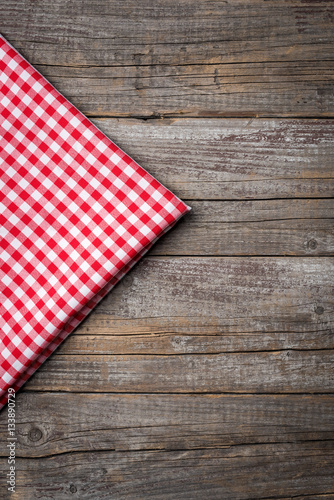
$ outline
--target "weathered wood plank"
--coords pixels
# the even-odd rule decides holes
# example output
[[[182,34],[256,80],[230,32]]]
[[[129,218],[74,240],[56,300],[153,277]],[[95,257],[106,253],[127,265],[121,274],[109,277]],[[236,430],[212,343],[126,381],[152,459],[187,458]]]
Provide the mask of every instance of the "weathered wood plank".
[[[118,500],[176,499],[201,500],[206,497],[214,500],[229,499],[274,498],[286,496],[293,497],[300,495],[334,494],[333,476],[334,458],[333,441],[316,442],[234,446],[224,449],[176,451],[94,452],[68,454],[38,459],[18,459],[17,498],[28,500],[43,498],[67,499],[71,496],[83,499],[107,499],[114,498]],[[2,458],[0,488],[5,492],[5,474],[7,463]]]
[[[308,392],[331,392],[333,388],[333,365],[332,350],[318,351],[236,352],[228,354],[216,349],[225,346],[233,339],[227,351],[245,350],[256,344],[256,338],[264,334],[255,350],[265,346],[272,351],[274,345],[287,348],[290,333],[298,348],[307,348],[308,331],[313,339],[318,332],[321,340],[310,341],[318,347],[332,347],[332,316],[334,264],[331,258],[173,258],[150,257],[141,262],[104,300],[77,331],[78,335],[98,332],[112,334],[171,334],[170,345],[175,349],[172,356],[162,355],[153,350],[153,355],[128,355],[129,344],[122,349],[128,353],[109,355],[108,344],[102,343],[100,348],[106,347],[108,355],[69,355],[56,353],[27,385],[28,389],[48,390],[134,392]],[[195,354],[190,354],[192,347],[188,350],[189,334],[210,335],[203,349],[195,350]],[[217,333],[219,337],[217,347],[208,352],[208,344],[215,345]],[[89,346],[82,351],[89,352]]]
[[[200,0],[194,4],[191,0],[178,0],[158,1],[153,4],[148,0],[137,3],[133,0],[124,0],[120,3],[94,0],[79,0],[73,4],[56,0],[51,4],[41,1],[37,4],[8,0],[1,8],[3,30],[4,34],[17,42],[34,64],[43,64],[47,59],[52,65],[97,66],[127,66],[132,64],[155,65],[226,63],[269,62],[275,60],[292,61],[315,61],[333,59],[332,45],[333,39],[332,27],[333,3],[329,0],[314,1],[310,0],[234,0],[230,2],[206,0]]]
[[[146,257],[115,287],[76,331],[83,334],[105,333],[118,335],[137,334],[161,334],[166,333],[192,335],[208,335],[247,334],[262,335],[278,333],[287,338],[290,333],[315,333],[332,337],[333,327],[333,296],[334,264],[333,259],[326,257],[319,258],[307,257],[286,258],[282,257],[223,257],[219,258],[155,257]],[[240,351],[246,338],[240,336]]]
[[[79,356],[55,354],[35,374],[25,385],[26,390],[89,392],[116,392],[208,393],[212,392],[223,393],[229,392],[234,393],[334,393],[334,350],[300,351],[290,351],[201,354],[189,355],[185,354],[164,356],[154,355],[85,355]]]
[[[93,354],[115,354],[119,355],[136,354],[164,355],[175,354],[209,354],[207,353],[261,351],[266,350],[271,351],[297,349],[303,350],[314,349],[334,349],[334,338],[330,330],[319,330],[303,332],[271,332],[255,333],[249,332],[239,333],[205,334],[201,335],[191,332],[187,335],[183,334],[175,334],[171,332],[155,334],[145,334],[133,332],[133,334],[122,335],[122,330],[117,334],[109,334],[108,322],[96,319],[96,329],[91,325],[86,327],[87,322],[76,332],[72,333],[64,343],[56,350],[60,354],[70,354],[79,356]],[[91,330],[95,334],[86,334]]]
[[[168,187],[186,199],[226,199],[297,198],[330,197],[334,196],[334,122],[327,120],[295,120],[195,119],[155,120],[143,121],[139,120],[93,119],[96,125],[129,154]]]
[[[151,2],[147,0],[138,3],[133,0],[118,2],[86,0],[65,4],[60,0],[52,2],[19,2],[9,0],[2,9],[0,28],[4,35],[71,100],[87,114],[122,116],[166,114],[200,116],[273,116],[334,116],[333,84],[334,10],[331,0],[318,2],[288,0],[215,2],[204,0],[195,3],[187,0]]]
[[[191,202],[192,211],[171,231],[152,248],[151,255],[234,255],[334,255],[334,199],[299,200],[230,201],[223,202],[217,201],[195,201]]]
[[[334,117],[333,79],[334,75],[334,62],[324,61],[317,64],[316,73],[313,61],[300,63],[255,63],[246,68],[244,64],[205,65],[177,66],[144,66],[139,68],[135,66],[111,68],[92,67],[86,68],[74,68],[38,65],[37,69],[64,95],[86,115],[113,116],[139,116],[143,117],[162,116],[241,116],[256,117],[261,116]]]
[[[16,402],[16,420],[17,454],[21,457],[39,457],[67,452],[97,450],[133,451],[158,449],[163,450],[213,448],[244,444],[294,442],[334,439],[334,395],[328,395],[215,395],[119,394],[96,394],[38,393],[23,391],[18,394]],[[0,415],[0,454],[6,458],[8,451],[6,447],[8,434],[6,416],[3,411]]]

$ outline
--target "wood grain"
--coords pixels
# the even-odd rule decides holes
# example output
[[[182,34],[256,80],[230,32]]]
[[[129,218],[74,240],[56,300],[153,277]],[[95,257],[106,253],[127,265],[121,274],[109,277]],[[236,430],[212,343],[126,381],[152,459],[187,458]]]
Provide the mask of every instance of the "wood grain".
[[[19,392],[16,407],[17,493],[6,496],[7,454],[7,413],[0,413],[0,497],[9,500],[61,499],[170,500],[247,500],[334,499],[333,461],[334,383],[333,289],[334,279],[333,244],[334,142],[334,85],[334,6],[331,0],[156,0],[135,0],[21,1],[9,0],[0,4],[0,32],[45,76],[119,146],[193,208],[112,291]]]
[[[80,327],[76,330],[78,334],[110,334],[114,335],[151,334],[213,335],[240,334],[238,341],[242,351],[242,341],[247,341],[243,334],[254,334],[253,339],[273,333],[282,334],[282,338],[288,339],[290,334],[305,334],[310,333],[312,338],[315,333],[332,339],[333,325],[333,289],[334,263],[332,258],[237,257],[208,258],[168,257],[147,257],[132,270],[96,308]],[[261,346],[267,341],[259,341]]]
[[[333,197],[334,191],[334,123],[329,120],[296,120],[260,119],[256,120],[236,119],[186,119],[140,120],[94,119],[94,123],[106,134],[161,182],[185,199],[229,200],[234,199],[300,198]]]
[[[23,391],[17,397],[17,452],[19,457],[44,457],[68,452],[102,450],[128,451],[153,450],[188,450],[201,448],[214,449],[235,445],[314,441],[332,439],[334,430],[334,395],[197,395],[139,394],[43,393]],[[7,426],[5,418],[0,418],[0,454],[7,457]]]
[[[303,200],[290,200],[240,201],[229,202],[211,201],[195,201],[191,202],[192,211],[152,248],[151,255],[200,255],[204,256],[241,255],[306,255],[310,256],[325,255],[334,255],[334,199],[325,199]]]
[[[204,0],[195,3],[189,0],[149,2],[96,0],[67,3],[57,0],[48,5],[43,2],[18,2],[10,0],[2,8],[0,30],[52,83],[86,114],[106,116],[148,116],[171,115],[204,116],[334,116],[333,79],[333,26],[334,10],[332,1],[254,0],[235,0],[231,2]]]
[[[184,116],[257,117],[261,116],[334,117],[334,99],[333,92],[334,62],[327,60],[317,63],[315,72],[314,62],[252,63],[247,68],[244,64],[202,65],[183,65],[172,67],[168,65],[155,66],[145,66],[139,72],[136,66],[111,68],[107,67],[72,68],[40,65],[35,66],[59,91],[88,116],[134,116],[133,108],[139,117]],[[319,82],[319,72],[322,78]]]
[[[57,352],[26,386],[27,390],[44,390],[134,392],[251,392],[256,393],[285,392],[333,392],[333,355],[331,350],[318,350],[332,347],[333,279],[334,268],[332,258],[303,258],[294,259],[276,258],[168,258],[150,257],[141,262],[101,303],[77,331],[77,341],[80,345],[80,335],[98,334],[129,335],[147,334],[144,338],[126,339],[120,350],[125,354],[110,354],[112,346],[107,338],[100,344],[96,338],[74,354],[66,354],[66,343],[61,353]],[[165,334],[151,350],[145,342],[149,334],[155,334],[151,339],[151,346],[156,338]],[[297,350],[288,350],[290,333]],[[141,345],[146,354],[136,351],[136,345]],[[192,341],[188,339],[190,335],[202,335]],[[100,345],[95,354],[94,342]],[[309,333],[314,340],[308,345]],[[315,345],[317,350],[311,351],[311,344]],[[244,352],[252,348],[258,352]],[[83,347],[88,337],[83,337]],[[271,352],[260,352],[261,348]],[[163,350],[167,342],[170,346]]]
[[[303,351],[334,348],[334,341],[331,329],[324,329],[320,326],[315,331],[299,332],[268,331],[263,333],[249,332],[207,333],[199,334],[189,329],[188,334],[182,333],[166,332],[154,334],[148,334],[137,332],[134,325],[133,332],[123,335],[121,329],[116,333],[110,334],[108,320],[95,319],[97,328],[93,328],[91,322],[83,324],[81,328],[72,334],[56,351],[60,354],[82,355],[115,354],[120,355],[137,354],[160,355],[183,354],[212,354],[224,352],[275,351],[286,351],[299,349]]]
[[[15,39],[26,52],[33,64],[41,64],[47,59],[51,64],[60,66],[72,63],[76,66],[88,65],[107,66],[128,66],[138,59],[144,65],[163,64],[167,65],[216,62],[225,63],[269,62],[277,59],[287,61],[332,60],[332,23],[333,6],[331,0],[266,0],[240,0],[224,1],[200,0],[195,4],[189,0],[178,0],[158,1],[154,4],[147,0],[137,3],[133,0],[125,0],[119,4],[114,1],[79,0],[74,4],[65,4],[59,0],[49,3],[41,2],[34,4],[9,0],[2,7],[2,22],[6,29],[6,35]],[[101,45],[106,49],[101,51]]]
[[[183,354],[166,356],[152,355],[83,355],[79,356],[56,354],[48,360],[48,364],[41,367],[25,385],[26,390],[93,392],[207,393],[213,392],[222,393],[303,393],[307,392],[330,393],[334,392],[334,350],[300,351],[290,351],[227,353],[192,355]]]
[[[60,500],[69,498],[92,499],[142,500],[153,499],[164,500],[168,499],[203,500],[203,488],[207,497],[214,500],[229,499],[258,499],[273,498],[273,491],[276,498],[302,496],[306,490],[308,496],[326,494],[333,498],[333,470],[334,464],[333,441],[318,441],[305,443],[261,444],[234,446],[221,449],[204,449],[183,451],[134,451],[125,453],[121,451],[79,452],[37,459],[17,459],[19,473],[17,481],[17,489],[24,499],[49,498]],[[1,474],[0,487],[5,492],[5,474]],[[2,458],[0,464],[2,472],[7,468]]]

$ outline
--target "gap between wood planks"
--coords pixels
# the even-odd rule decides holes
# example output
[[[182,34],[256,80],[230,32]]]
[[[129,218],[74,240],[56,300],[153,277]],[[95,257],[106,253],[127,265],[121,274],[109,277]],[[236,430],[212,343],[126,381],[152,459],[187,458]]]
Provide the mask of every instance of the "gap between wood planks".
[[[195,396],[193,397],[200,396],[216,397],[225,396],[247,396],[251,397],[258,396],[264,397],[279,396],[330,396],[334,394],[334,392],[320,392],[316,391],[304,392],[244,392],[218,391],[213,391],[205,392],[201,391],[193,392],[188,391],[178,392],[173,391],[167,392],[158,391],[156,392],[139,391],[133,392],[121,391],[117,392],[111,391],[110,392],[103,390],[99,391],[79,390],[60,390],[40,389],[24,387],[25,388],[20,389],[20,395],[26,392],[30,393],[57,394],[66,394],[73,393],[75,394],[92,395],[102,394],[107,395],[124,395],[128,396],[139,395],[158,396],[156,395]]]
[[[168,357],[168,358],[176,356],[178,357],[187,356],[204,356],[208,355],[212,356],[217,355],[227,354],[231,355],[236,354],[261,353],[277,353],[284,352],[289,353],[290,351],[301,352],[328,351],[334,351],[334,347],[324,347],[320,348],[305,349],[297,348],[267,349],[252,350],[218,351],[220,352],[215,351],[195,352],[169,353],[140,353],[142,354],[128,352],[130,353],[124,352],[116,355],[123,356],[136,356],[136,357],[141,355],[145,356],[158,357]],[[82,357],[84,353],[61,353],[55,352],[55,356],[78,356]],[[85,353],[84,356],[86,357],[99,355],[100,356],[109,355],[106,353],[102,354],[100,353]],[[84,335],[80,335],[80,340],[83,340]],[[108,337],[108,335],[99,335],[98,338],[103,336]]]
[[[271,119],[298,120],[304,121],[311,120],[323,120],[334,121],[334,115],[295,115],[291,114],[287,115],[283,114],[269,114],[263,115],[255,113],[244,114],[222,115],[218,113],[217,115],[204,115],[193,116],[185,114],[178,114],[168,113],[164,114],[160,113],[154,113],[150,115],[128,115],[124,116],[108,114],[108,115],[95,114],[91,113],[84,113],[91,119],[103,119],[132,120],[137,120],[140,122],[145,122],[153,120],[160,121],[171,119],[192,120],[208,119],[217,120],[239,119],[262,120],[267,120]]]
[[[287,497],[278,496],[262,497],[254,497],[246,499],[248,500],[290,500],[295,499],[295,500],[307,498],[311,497],[313,499],[311,500],[316,500],[324,498],[326,498],[331,495],[334,495],[334,491],[332,492],[323,493],[317,494],[308,494],[294,495]]]
[[[264,60],[251,61],[229,62],[219,61],[221,62],[203,62],[183,63],[179,62],[174,65],[167,63],[160,62],[158,63],[154,63],[114,64],[101,64],[97,65],[91,64],[53,64],[47,63],[39,64],[35,64],[36,67],[48,67],[71,68],[113,68],[142,67],[154,67],[163,66],[174,67],[176,68],[180,66],[211,66],[215,67],[219,66],[242,65],[248,65],[263,64],[267,63],[271,64],[280,63],[286,64],[288,60],[272,60],[262,59]],[[322,59],[320,57],[316,62],[334,62],[330,57]],[[296,63],[303,62],[303,63],[315,61],[311,59],[303,59],[302,61],[296,60]],[[12,40],[11,44],[16,44],[20,41]],[[26,42],[33,43],[38,43],[33,41],[25,40]],[[315,40],[311,45],[316,45]]]
[[[264,198],[239,198],[241,199],[233,198],[223,198],[219,199],[201,198],[184,198],[183,196],[183,201],[188,202],[197,201],[214,203],[217,202],[237,202],[244,201],[242,202],[273,201],[278,201],[282,200],[286,201],[291,200],[291,201],[296,200],[333,200],[334,197],[328,196],[321,197],[317,196],[313,197],[292,197],[294,198],[286,197]],[[325,180],[332,180],[332,178],[319,177],[318,179]],[[334,218],[334,217],[329,217],[330,219]],[[274,218],[269,220],[275,220]],[[235,182],[237,181],[232,181]],[[299,218],[302,219],[304,218]],[[290,219],[285,219],[288,220]]]
[[[274,256],[272,255],[256,255],[242,254],[238,254],[237,257],[243,257],[262,258],[260,257],[269,258],[267,257],[274,259],[275,257],[280,258],[284,257],[285,258],[291,258],[296,259],[302,257],[298,255],[290,255],[282,253],[283,254],[278,254]],[[196,255],[192,256],[180,255],[176,255],[172,257],[179,258],[185,258],[189,259],[194,258],[232,258],[236,255],[229,254],[222,256],[218,256],[211,254],[206,255]],[[328,255],[321,255],[313,256],[302,256],[308,259],[312,257],[321,259],[328,258]],[[162,259],[171,256],[167,254],[165,255],[161,255],[151,256],[158,259]]]

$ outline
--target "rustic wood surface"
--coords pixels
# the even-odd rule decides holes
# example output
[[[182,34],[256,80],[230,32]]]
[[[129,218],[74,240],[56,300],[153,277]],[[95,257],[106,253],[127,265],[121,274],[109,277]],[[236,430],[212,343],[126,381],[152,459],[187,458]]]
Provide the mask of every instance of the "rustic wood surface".
[[[63,0],[43,1],[2,0],[1,21],[3,32],[50,81],[86,114],[110,116],[158,116],[163,115],[214,116],[334,116],[334,98],[331,80],[334,76],[333,53],[334,6],[332,1],[312,0],[239,0],[225,1],[201,0],[197,2],[190,0],[124,0],[120,2],[105,0],[77,0],[74,4]]]
[[[21,457],[46,457],[67,452],[101,450],[129,451],[159,449],[171,450],[217,448],[235,445],[314,441],[330,441],[334,428],[334,417],[333,394],[323,395],[289,395],[187,394],[132,394],[56,393],[34,391],[22,393],[18,410],[20,417],[18,437]],[[6,432],[1,428],[1,439],[6,439]]]
[[[119,146],[191,206],[193,210],[163,237],[83,322],[18,393],[16,404],[17,493],[7,496],[7,410],[0,412],[0,498],[18,500],[50,499],[131,500],[334,499],[334,285],[333,166],[334,144],[334,2],[329,0],[175,0],[141,1],[85,0],[71,1],[0,0],[0,32],[45,76]]]
[[[187,200],[230,200],[261,199],[334,197],[334,177],[333,166],[334,146],[333,142],[334,124],[332,120],[258,119],[173,119],[142,120],[124,119],[93,119],[95,124],[136,160],[142,164],[163,183]]]

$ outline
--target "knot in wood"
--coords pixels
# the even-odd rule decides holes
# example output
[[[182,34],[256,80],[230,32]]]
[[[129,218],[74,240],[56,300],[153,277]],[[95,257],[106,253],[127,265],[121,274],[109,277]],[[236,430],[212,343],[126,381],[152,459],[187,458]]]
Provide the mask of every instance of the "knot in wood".
[[[29,430],[28,436],[31,441],[35,442],[39,441],[42,437],[43,436],[42,432],[39,428],[35,427]]]
[[[311,250],[315,250],[317,248],[318,244],[316,240],[314,239],[310,239],[307,244],[307,247]]]

